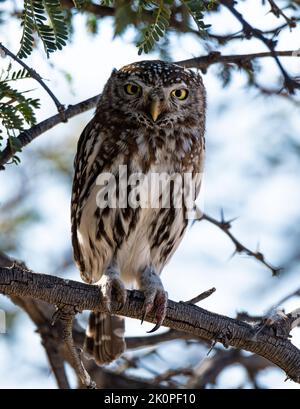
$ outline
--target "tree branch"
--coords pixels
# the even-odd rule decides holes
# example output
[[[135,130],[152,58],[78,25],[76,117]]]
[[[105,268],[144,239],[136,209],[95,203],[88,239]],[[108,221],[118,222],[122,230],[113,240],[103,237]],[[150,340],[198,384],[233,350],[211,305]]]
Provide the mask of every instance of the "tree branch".
[[[64,121],[60,114],[55,114],[57,115],[52,116],[27,130],[23,132],[17,137],[19,144],[20,148],[23,148],[31,142],[36,138]],[[74,105],[70,105],[64,112],[64,116],[66,120],[67,120],[79,114],[87,111],[95,107],[98,99],[100,95],[97,95]],[[12,149],[9,143],[5,148],[0,154],[0,170],[5,170],[4,166],[12,157],[16,152]]]
[[[52,116],[20,134],[17,138],[18,142],[18,148],[22,149],[36,138],[57,125],[79,114],[87,111],[95,107],[100,96],[100,94],[95,96],[74,105],[70,105],[64,112],[63,118],[60,114]],[[232,55],[224,56],[217,52],[213,52],[208,55],[181,61],[175,62],[176,64],[190,68],[198,68],[205,72],[209,66],[218,63],[226,64],[233,63],[239,65],[256,58],[272,57],[273,56],[271,52],[247,54],[241,55]],[[10,146],[12,145],[8,143],[4,150],[0,152],[0,170],[5,170],[4,166],[12,157],[17,152]],[[296,56],[295,51],[277,51],[276,54],[282,56]]]
[[[46,353],[50,367],[56,380],[57,384],[60,389],[70,389],[69,383],[65,369],[64,360],[63,347],[62,349],[62,331],[60,323],[55,326],[51,326],[47,316],[49,309],[54,309],[54,308],[45,303],[31,299],[27,297],[22,297],[12,296],[11,299],[14,303],[23,309],[37,326],[37,331],[40,335],[42,344]],[[61,340],[59,343],[58,338]],[[53,316],[54,311],[52,311]]]
[[[199,221],[205,220],[216,226],[222,230],[230,239],[234,245],[235,249],[234,254],[238,253],[239,254],[245,254],[255,259],[266,267],[271,271],[273,276],[277,276],[283,269],[280,267],[276,267],[267,262],[263,253],[259,251],[254,251],[250,249],[245,246],[234,236],[230,230],[232,226],[232,220],[225,220],[223,213],[222,213],[220,222],[207,214],[203,213]]]
[[[187,68],[198,68],[205,73],[208,67],[212,65],[217,63],[228,64],[235,64],[241,66],[246,63],[254,59],[270,57],[274,57],[274,52],[276,56],[291,57],[296,57],[297,50],[289,50],[285,51],[264,52],[247,54],[233,55],[223,55],[219,52],[212,52],[206,56],[203,56],[177,62],[176,64],[183,66]]]
[[[261,41],[270,51],[272,56],[277,64],[278,67],[282,74],[284,81],[284,85],[288,91],[292,94],[294,94],[295,90],[300,88],[300,84],[289,76],[289,75],[281,63],[275,50],[276,42],[272,39],[266,38],[262,31],[258,29],[251,26],[244,18],[241,13],[238,12],[234,6],[236,2],[235,0],[219,0],[220,3],[224,5],[241,24],[246,38],[249,39],[253,37]]]
[[[270,4],[271,8],[270,12],[273,13],[278,19],[281,15],[284,18],[287,24],[290,28],[292,28],[296,27],[295,17],[288,17],[283,11],[275,2],[274,0],[268,0],[269,4]]]
[[[205,388],[209,384],[216,384],[217,378],[224,369],[229,367],[230,365],[239,364],[243,366],[247,372],[249,379],[254,385],[256,387],[258,387],[256,377],[258,372],[274,365],[271,362],[257,355],[245,356],[242,351],[233,349],[228,351],[226,351],[219,349],[214,356],[208,357],[204,360],[202,360],[194,370],[194,375],[190,377],[187,386],[188,388],[201,389]]]
[[[274,335],[272,329],[266,325],[258,332],[255,327],[244,322],[213,313],[196,306],[176,302],[169,300],[167,315],[163,326],[189,333],[206,340],[211,340],[221,342],[226,346],[231,346],[253,352],[264,357],[284,370],[289,378],[300,384],[300,352],[287,338]],[[99,287],[47,275],[34,273],[24,267],[14,264],[10,267],[0,267],[0,292],[9,296],[28,297],[45,301],[51,304],[71,308],[75,311],[89,310],[102,311],[100,302],[101,294]],[[112,303],[111,313],[133,318],[141,319],[144,297],[140,291],[128,291],[128,298],[122,309],[116,302]],[[150,313],[146,321],[155,322],[155,316]]]
[[[3,55],[7,55],[17,62],[20,65],[24,68],[25,68],[32,78],[38,82],[45,90],[54,102],[62,118],[63,121],[64,119],[64,112],[65,108],[63,104],[60,103],[60,102],[54,94],[42,79],[42,78],[35,70],[30,67],[25,63],[18,57],[9,50],[0,42],[0,50],[5,54]]]

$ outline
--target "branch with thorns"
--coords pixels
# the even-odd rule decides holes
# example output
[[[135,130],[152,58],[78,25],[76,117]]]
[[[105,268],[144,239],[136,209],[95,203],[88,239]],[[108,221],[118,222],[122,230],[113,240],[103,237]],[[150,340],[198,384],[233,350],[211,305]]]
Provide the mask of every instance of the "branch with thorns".
[[[242,14],[235,8],[236,0],[219,0],[221,4],[225,6],[231,13],[240,23],[245,34],[246,39],[256,38],[262,42],[269,49],[271,54],[275,61],[283,77],[285,87],[290,94],[294,94],[296,89],[300,89],[300,83],[294,79],[293,80],[283,66],[276,52],[275,48],[277,43],[274,39],[270,39],[265,36],[262,31],[254,27],[246,21]]]
[[[43,87],[50,97],[54,102],[61,117],[62,122],[66,122],[66,119],[64,115],[65,109],[64,105],[62,104],[61,103],[51,90],[45,83],[39,73],[29,66],[17,56],[13,53],[0,42],[0,46],[1,56],[5,58],[6,55],[10,57],[14,60],[26,70],[34,80],[35,80]]]
[[[273,276],[277,276],[284,268],[274,266],[266,260],[264,254],[258,250],[254,251],[245,246],[231,233],[232,223],[236,218],[229,220],[225,220],[223,211],[221,211],[221,219],[220,221],[206,214],[204,212],[199,220],[205,220],[213,224],[219,228],[228,236],[235,246],[235,250],[232,256],[236,254],[245,254],[255,259],[261,263],[271,271]]]
[[[288,17],[283,11],[275,2],[274,0],[268,0],[268,2],[271,7],[270,12],[274,14],[277,18],[280,18],[280,16],[284,18],[288,27],[292,28],[291,29],[296,27],[297,23],[296,22],[296,18],[294,17]]]
[[[17,142],[18,150],[23,148],[39,136],[60,123],[65,122],[81,113],[85,112],[95,107],[101,94],[94,96],[74,105],[70,105],[66,108],[59,102],[50,89],[46,86],[37,72],[31,68],[0,43],[0,49],[3,49],[6,54],[20,63],[30,74],[37,81],[43,86],[55,102],[59,110],[59,114],[53,116],[35,125],[29,129],[24,131],[16,138]],[[274,57],[274,52],[276,56],[297,57],[294,51],[274,51],[270,52],[235,55],[223,55],[218,52],[212,52],[208,55],[175,62],[176,64],[190,68],[196,68],[206,72],[207,68],[216,63],[227,64],[231,63],[240,66],[248,63],[254,59],[259,58]],[[6,146],[0,153],[0,170],[4,170],[5,166],[17,151],[8,142]]]
[[[255,353],[269,360],[284,370],[289,378],[300,384],[300,351],[289,341],[289,333],[299,316],[292,313],[280,316],[280,320],[262,321],[263,328],[207,311],[197,306],[186,303],[179,303],[169,300],[167,314],[164,322],[164,326],[187,333],[207,341],[220,342],[226,347],[231,346]],[[63,343],[65,352],[81,383],[87,387],[94,387],[95,384],[86,370],[81,355],[76,348],[72,334],[72,324],[76,313],[85,310],[102,311],[100,302],[102,295],[100,287],[48,275],[34,273],[23,265],[3,257],[0,263],[0,293],[5,294],[13,298],[24,299],[29,297],[35,300],[44,301],[58,307],[59,313],[57,317],[60,323]],[[121,307],[115,299],[112,303],[111,313],[132,318],[141,319],[143,308],[144,297],[141,292],[127,290],[127,302]],[[147,318],[147,322],[154,322],[156,316],[150,312]],[[284,329],[279,330],[284,323]]]

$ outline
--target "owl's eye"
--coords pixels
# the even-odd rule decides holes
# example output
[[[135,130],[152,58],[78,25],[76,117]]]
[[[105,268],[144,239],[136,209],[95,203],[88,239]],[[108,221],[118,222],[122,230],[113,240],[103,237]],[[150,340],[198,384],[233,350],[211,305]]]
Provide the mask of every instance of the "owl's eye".
[[[141,87],[139,85],[133,84],[126,84],[124,88],[126,93],[130,95],[138,95],[141,91]]]
[[[186,99],[188,95],[188,91],[186,89],[182,88],[183,89],[176,89],[171,92],[171,95],[176,98],[180,100],[184,100]]]

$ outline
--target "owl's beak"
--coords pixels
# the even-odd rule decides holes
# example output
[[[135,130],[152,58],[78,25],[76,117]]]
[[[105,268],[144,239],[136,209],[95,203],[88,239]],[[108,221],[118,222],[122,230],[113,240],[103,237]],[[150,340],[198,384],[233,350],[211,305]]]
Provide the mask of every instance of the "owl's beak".
[[[161,108],[160,101],[157,99],[155,99],[151,101],[149,109],[150,114],[154,122],[156,121],[158,117],[161,112]]]

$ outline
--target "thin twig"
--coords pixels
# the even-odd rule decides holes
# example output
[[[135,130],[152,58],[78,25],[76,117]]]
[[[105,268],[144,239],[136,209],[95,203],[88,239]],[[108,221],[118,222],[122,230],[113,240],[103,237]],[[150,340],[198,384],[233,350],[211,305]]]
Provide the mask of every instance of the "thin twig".
[[[212,287],[214,288],[212,288],[208,290],[203,292],[197,296],[193,298],[188,301],[187,301],[184,303],[191,304],[196,304],[201,301],[207,298],[211,295],[216,291],[216,288]]]
[[[189,68],[198,68],[205,72],[209,66],[217,63],[228,64],[236,64],[240,66],[254,59],[261,58],[274,57],[274,52],[265,52],[246,54],[227,55],[223,55],[219,52],[214,52],[214,51],[206,56],[197,57],[190,59],[177,62],[175,63],[182,66]],[[275,51],[276,56],[291,57],[296,57],[296,50],[289,50],[285,51]]]
[[[275,304],[270,308],[266,314],[267,315],[273,314],[274,312],[274,311],[278,310],[280,306],[286,302],[286,301],[295,296],[300,296],[300,289],[297,290],[287,295],[281,299]]]
[[[44,133],[50,129],[63,122],[62,118],[60,114],[55,114],[57,115],[52,116],[27,130],[23,132],[17,137],[18,141],[18,145],[21,149],[31,142],[36,138]],[[69,119],[80,114],[89,110],[96,106],[99,95],[97,95],[74,105],[70,105],[64,112],[65,119]],[[12,149],[11,144],[7,144],[5,148],[0,154],[0,170],[5,170],[4,166],[12,157],[16,152]]]
[[[153,378],[152,382],[154,385],[157,384],[161,383],[161,382],[170,380],[172,377],[177,376],[183,375],[184,376],[192,376],[193,374],[193,370],[190,368],[188,367],[184,368],[186,367],[182,368],[170,369],[163,373],[158,375],[157,376]]]
[[[273,13],[278,19],[281,15],[284,18],[287,24],[290,28],[295,28],[296,26],[295,18],[293,17],[288,17],[283,11],[275,2],[274,0],[268,0],[269,4],[270,4],[271,8],[270,12]]]
[[[228,8],[228,9],[241,24],[244,32],[247,39],[254,37],[258,39],[265,44],[270,51],[272,56],[277,64],[283,76],[284,80],[284,84],[288,91],[292,94],[296,91],[294,90],[300,88],[300,84],[296,81],[291,78],[281,63],[276,53],[275,48],[276,43],[273,39],[269,39],[264,36],[262,31],[258,29],[251,26],[244,18],[241,13],[238,12],[234,6],[235,2],[234,0],[219,0],[221,4]]]
[[[42,78],[35,70],[30,67],[25,63],[18,57],[8,49],[0,42],[0,50],[2,50],[5,54],[9,56],[13,59],[24,68],[25,68],[32,78],[36,80],[45,90],[54,102],[60,115],[62,116],[62,119],[65,123],[66,119],[65,117],[64,119],[64,113],[65,109],[64,105],[60,103],[60,102],[54,94],[50,89],[45,83]]]
[[[263,53],[259,53],[240,55],[222,55],[216,52],[213,52],[208,55],[180,61],[174,63],[189,68],[197,68],[205,70],[211,65],[216,63],[220,63],[224,64],[233,63],[239,64],[242,61],[248,61],[253,58],[263,58],[272,56],[271,52]],[[27,130],[23,132],[17,137],[18,143],[18,149],[22,149],[33,140],[58,124],[63,122],[61,115],[54,115]],[[99,94],[95,96],[74,105],[70,105],[64,112],[64,119],[67,120],[77,115],[95,107],[100,96]],[[4,166],[13,156],[17,152],[10,146],[12,145],[8,143],[4,150],[0,152],[0,170],[5,170]],[[277,51],[278,55],[285,56],[295,56],[295,51]]]
[[[231,224],[233,220],[224,221],[223,213],[220,221],[204,213],[203,213],[200,221],[205,220],[215,225],[221,229],[231,240],[235,246],[235,252],[233,253],[245,254],[256,259],[258,261],[267,267],[271,271],[273,276],[277,276],[282,270],[282,268],[276,267],[271,264],[266,260],[264,254],[259,251],[253,251],[245,246],[232,234],[230,230],[232,226]]]
[[[214,33],[209,32],[208,34],[209,38],[211,38],[215,40],[221,45],[223,45],[230,41],[235,40],[241,40],[245,39],[245,34],[243,30],[239,30],[239,31],[225,35],[214,34]],[[262,30],[262,34],[265,35],[271,35],[276,36],[283,30],[288,27],[291,28],[289,24],[286,22],[284,23],[279,25],[274,28],[266,30]],[[297,27],[297,23],[300,21],[300,17],[292,18],[295,25],[295,27]],[[192,29],[190,32],[199,36],[199,31],[195,30]]]

